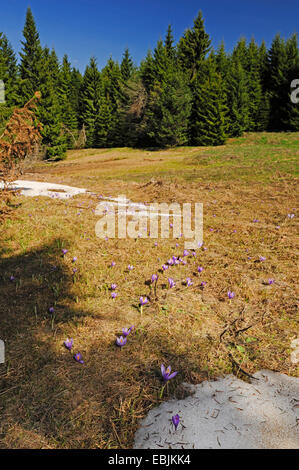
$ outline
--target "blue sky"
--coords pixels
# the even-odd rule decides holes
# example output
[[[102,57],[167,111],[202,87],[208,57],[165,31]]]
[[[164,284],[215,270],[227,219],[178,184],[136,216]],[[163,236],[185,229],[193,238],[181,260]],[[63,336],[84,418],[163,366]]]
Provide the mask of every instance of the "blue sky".
[[[277,31],[286,37],[295,32],[299,21],[299,0],[150,0],[0,0],[0,30],[5,33],[16,51],[20,52],[22,34],[27,6],[31,7],[39,31],[42,44],[55,49],[60,59],[66,52],[71,62],[83,72],[91,56],[96,55],[100,69],[104,66],[110,55],[120,62],[124,48],[128,47],[136,64],[145,56],[148,49],[153,49],[158,39],[164,37],[169,22],[173,27],[175,40],[179,39],[187,27],[192,27],[193,20],[201,9],[205,20],[206,30],[209,34],[215,48],[223,38],[227,49],[231,50],[238,39],[242,36],[250,38],[254,36],[259,43],[264,38],[268,47]]]

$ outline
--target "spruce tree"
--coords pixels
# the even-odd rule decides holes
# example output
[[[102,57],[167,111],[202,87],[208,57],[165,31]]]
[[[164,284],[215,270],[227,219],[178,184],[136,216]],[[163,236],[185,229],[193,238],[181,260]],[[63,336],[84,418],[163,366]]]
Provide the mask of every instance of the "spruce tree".
[[[144,60],[142,62],[141,60],[140,69],[140,75],[144,86],[147,92],[149,92],[153,88],[156,77],[154,61],[152,53],[153,52],[149,50]]]
[[[119,131],[120,141],[120,146],[130,146],[134,147],[143,146],[145,142],[145,121],[144,117],[148,99],[148,93],[143,82],[140,71],[135,70],[129,80],[123,85],[119,109],[119,119],[120,127]]]
[[[167,30],[166,37],[164,43],[166,54],[169,59],[173,61],[175,60],[176,56],[176,49],[174,45],[174,39],[171,25],[169,25]]]
[[[19,100],[18,93],[19,80],[18,73],[17,60],[14,52],[6,36],[2,33],[0,33],[0,79],[3,80],[5,87],[5,106],[10,107],[18,104]]]
[[[42,54],[40,66],[40,77],[39,89],[41,92],[41,97],[40,104],[37,109],[37,116],[42,124],[42,128],[41,132],[42,138],[42,142],[46,147],[46,158],[62,159],[66,157],[67,141],[66,137],[63,132],[62,125],[62,110],[60,105],[59,96],[57,92],[57,78],[59,74],[59,63],[55,51],[50,53],[49,49],[46,47],[42,50]]]
[[[86,68],[83,78],[80,94],[79,102],[80,110],[81,124],[85,126],[86,132],[86,146],[91,147],[95,146],[95,125],[99,112],[100,107],[101,89],[102,91],[101,75],[97,66],[96,59],[92,57],[89,64]]]
[[[285,40],[278,35],[276,35],[268,52],[268,60],[266,78],[268,93],[269,93],[270,107],[269,123],[268,130],[274,131],[285,130],[286,129],[283,123],[285,120],[284,112],[286,96],[286,89],[287,85],[286,78],[286,64],[287,60]]]
[[[163,84],[156,81],[154,87],[149,96],[148,102],[144,117],[145,121],[145,131],[146,143],[154,146],[163,147],[167,147],[185,145],[188,140],[188,121],[191,110],[191,96],[185,74],[181,71],[177,71],[169,69],[168,73]]]
[[[58,92],[60,104],[62,112],[62,121],[67,137],[68,144],[70,148],[74,145],[76,138],[76,133],[78,126],[77,115],[77,111],[72,100],[73,96],[72,77],[71,65],[68,59],[67,55],[64,55],[60,69],[59,78],[59,83]]]
[[[200,12],[196,18],[192,29],[187,29],[178,44],[178,56],[182,68],[188,75],[188,77],[191,82],[197,78],[200,72],[203,61],[210,49],[211,42],[208,35],[205,31],[204,25],[204,21],[202,17],[202,12]]]
[[[106,65],[102,70],[101,74],[102,84],[102,94],[103,98],[101,101],[106,114],[109,111],[110,118],[107,122],[108,129],[107,130],[107,146],[111,147],[120,145],[120,132],[119,111],[120,103],[122,98],[121,94],[122,90],[122,80],[121,71],[118,63],[116,62],[110,57]]]
[[[215,55],[216,65],[216,70],[221,76],[225,81],[226,78],[228,73],[229,65],[229,58],[225,50],[225,46],[223,41],[222,41],[219,46],[217,50]]]
[[[127,47],[123,55],[123,58],[121,64],[121,68],[120,66],[122,80],[125,82],[130,78],[133,72],[134,68],[133,62],[129,53],[129,49]]]
[[[246,73],[243,68],[239,58],[236,56],[231,58],[229,72],[227,76],[227,81],[226,86],[227,92],[228,114],[228,132],[229,136],[237,137],[242,135],[244,131],[248,129],[250,125],[249,110],[249,98],[247,89],[248,85]]]
[[[212,146],[224,144],[226,139],[226,116],[227,114],[225,89],[221,75],[217,71],[217,64],[214,55],[211,54],[205,64],[205,69],[204,78],[200,79],[199,77],[194,81],[192,86],[193,94],[192,112],[190,117],[189,134],[189,144],[194,145],[204,146],[208,145]]]
[[[41,70],[42,48],[40,42],[39,36],[30,7],[27,10],[25,24],[23,32],[24,37],[24,41],[21,41],[22,45],[22,51],[20,54],[21,59],[20,66],[20,76],[21,80],[20,85],[20,93],[22,104],[26,103],[33,96],[36,91],[39,91],[41,75]]]
[[[259,63],[259,50],[256,43],[253,38],[248,46],[247,53],[247,69],[248,79],[247,83],[248,85],[247,89],[249,101],[248,105],[249,119],[249,124],[248,131],[259,131],[264,130],[264,119],[263,114],[264,108],[263,97],[262,82]]]
[[[112,146],[111,137],[112,128],[113,124],[113,117],[111,105],[109,99],[105,95],[102,91],[100,102],[99,111],[95,121],[95,128],[94,147],[107,147]],[[115,142],[112,143],[115,144]]]

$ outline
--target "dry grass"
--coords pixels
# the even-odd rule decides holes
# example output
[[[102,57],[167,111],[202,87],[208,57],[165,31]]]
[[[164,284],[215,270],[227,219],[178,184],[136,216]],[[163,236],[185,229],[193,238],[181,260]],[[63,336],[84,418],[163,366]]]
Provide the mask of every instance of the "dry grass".
[[[299,138],[298,134],[251,134],[220,148],[186,148],[156,152],[121,149],[72,151],[66,161],[52,164],[38,164],[23,178],[84,186],[105,196],[123,194],[135,201],[204,202],[204,243],[208,250],[198,249],[196,257],[188,256],[186,265],[173,266],[163,275],[158,269],[173,255],[182,255],[185,240],[158,240],[158,247],[151,239],[101,240],[95,237],[96,216],[93,211],[99,199],[91,196],[79,196],[67,202],[46,198],[19,198],[20,206],[1,228],[0,303],[0,337],[6,342],[6,363],[0,366],[0,448],[131,448],[139,419],[160,401],[161,379],[160,364],[170,365],[179,373],[165,391],[163,399],[174,395],[184,397],[183,380],[195,383],[233,371],[246,380],[236,363],[249,375],[264,367],[294,376],[299,373],[290,361],[290,340],[298,335],[296,240],[296,218],[290,219],[287,214],[295,211],[296,178],[295,168]],[[122,351],[115,346],[116,335],[129,325],[135,325],[135,331]],[[74,339],[74,352],[81,351],[85,365],[77,364],[62,343],[67,337]],[[156,301],[147,282],[153,273],[159,273]],[[148,295],[152,301],[140,313],[138,298]],[[170,275],[176,280],[176,288],[169,290],[164,287]],[[117,284],[118,297],[113,301],[109,287],[112,282]],[[181,282],[190,276],[194,283],[189,289]],[[231,302],[226,296],[229,289],[237,294]],[[128,263],[134,265],[134,271],[127,272]],[[208,282],[204,290],[199,286],[202,280]],[[202,266],[205,270],[198,276],[197,266]],[[275,284],[266,285],[269,278],[275,278]],[[61,255],[62,248],[69,249],[65,257]],[[56,309],[53,315],[48,310],[52,305]],[[267,257],[263,263],[258,260],[260,256]],[[79,258],[72,264],[73,255]],[[116,267],[109,267],[114,259]]]

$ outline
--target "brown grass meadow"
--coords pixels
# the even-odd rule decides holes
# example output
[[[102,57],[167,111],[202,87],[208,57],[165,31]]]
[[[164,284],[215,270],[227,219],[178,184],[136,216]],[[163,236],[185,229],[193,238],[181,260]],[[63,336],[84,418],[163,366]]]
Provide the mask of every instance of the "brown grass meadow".
[[[102,449],[131,448],[138,422],[152,407],[173,396],[181,398],[187,394],[183,382],[196,383],[230,373],[248,381],[248,375],[265,368],[298,377],[298,369],[290,360],[290,341],[298,336],[298,301],[296,295],[298,272],[296,252],[297,215],[295,210],[298,175],[299,133],[260,133],[229,140],[227,146],[195,148],[190,147],[164,150],[112,149],[69,150],[66,161],[54,163],[37,163],[21,178],[85,187],[99,196],[81,195],[66,201],[42,197],[17,197],[13,215],[0,226],[0,337],[6,344],[6,362],[0,366],[0,448],[98,448]],[[122,194],[136,202],[202,202],[204,206],[204,246],[188,256],[186,265],[171,266],[165,273],[160,272],[162,264],[174,255],[181,256],[184,249],[184,239],[153,240],[149,238],[100,240],[94,233],[98,217],[93,213],[101,195],[115,197]],[[162,363],[179,372],[159,398],[162,384],[160,368]],[[114,344],[123,327],[136,326],[121,350]],[[159,275],[155,294],[148,281],[155,272]],[[62,344],[68,338],[74,338],[74,347],[71,353]],[[150,302],[140,311],[139,296],[149,296]],[[118,296],[111,299],[110,283],[116,283]],[[74,362],[73,354],[80,351],[85,364]],[[177,284],[173,289],[167,289],[167,277],[172,277]],[[235,298],[228,300],[227,290],[235,291]],[[184,282],[188,276],[194,284],[187,288]],[[129,264],[135,266],[131,272],[126,268]],[[197,266],[204,267],[198,274]]]

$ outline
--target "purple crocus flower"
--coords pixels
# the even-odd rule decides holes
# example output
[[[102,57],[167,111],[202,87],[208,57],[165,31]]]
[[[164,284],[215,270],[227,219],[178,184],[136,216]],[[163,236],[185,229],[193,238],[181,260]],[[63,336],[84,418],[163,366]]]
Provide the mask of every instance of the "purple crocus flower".
[[[168,278],[169,288],[173,288],[175,285],[175,283],[173,279],[172,278]]]
[[[193,283],[191,279],[192,278],[188,278],[187,277],[186,282],[187,287],[189,287],[193,285]]]
[[[110,266],[113,267],[117,264],[113,261],[112,261]]]
[[[148,301],[147,297],[140,297],[139,300],[141,306],[142,306],[148,303]]]
[[[15,279],[15,278],[12,274],[10,277],[10,281],[14,281]]]
[[[114,300],[117,296],[117,293],[116,292],[112,292],[111,295],[111,296]]]
[[[203,271],[203,268],[199,266],[197,270],[199,274],[200,273]]]
[[[153,274],[151,277],[151,281],[152,283],[156,281],[157,281],[158,277],[158,275],[157,274]]]
[[[113,283],[111,285],[111,290],[115,290],[117,288],[117,284]]]
[[[293,212],[292,214],[288,214],[288,217],[292,219],[295,215]]]
[[[270,285],[274,283],[275,281],[275,280],[271,278],[269,279],[268,280],[268,284]]]
[[[74,274],[79,270],[77,268],[73,268],[73,272]]]
[[[51,307],[48,309],[49,313],[54,313],[55,310],[54,307]]]
[[[127,342],[127,337],[119,336],[121,337],[117,337],[116,340],[116,345],[120,347],[123,347]]]
[[[178,372],[175,372],[171,373],[171,366],[168,366],[166,370],[165,367],[162,363],[161,367],[161,371],[163,379],[166,382],[171,379],[175,377],[176,376]]]
[[[168,265],[164,264],[162,266],[163,271],[167,270],[169,267]]]
[[[73,263],[77,261],[77,257],[75,257],[77,256],[73,257],[72,261]]]
[[[266,258],[262,256],[260,256],[259,260],[262,262],[266,260]]]
[[[62,249],[63,256],[64,255],[69,251],[66,249]]]
[[[200,287],[202,287],[206,286],[207,282],[203,281],[202,281],[200,285],[202,286]]]
[[[83,355],[79,352],[80,353],[77,353],[73,356],[74,360],[82,364],[84,363],[82,356]]]
[[[180,418],[178,414],[177,414],[173,416],[172,417],[172,422],[175,428],[175,432],[176,431],[178,426],[180,422]]]
[[[128,270],[131,271],[135,268],[134,267],[133,265],[128,265]]]
[[[235,293],[229,290],[227,293],[229,299],[233,299],[235,297]]]
[[[189,255],[189,254],[188,250],[184,250],[183,255],[184,257]]]
[[[174,263],[173,259],[169,259],[167,262],[169,266],[170,264],[170,266],[174,264]]]
[[[70,351],[71,351],[73,344],[73,339],[71,338],[70,340],[68,339],[63,343],[66,348]]]

